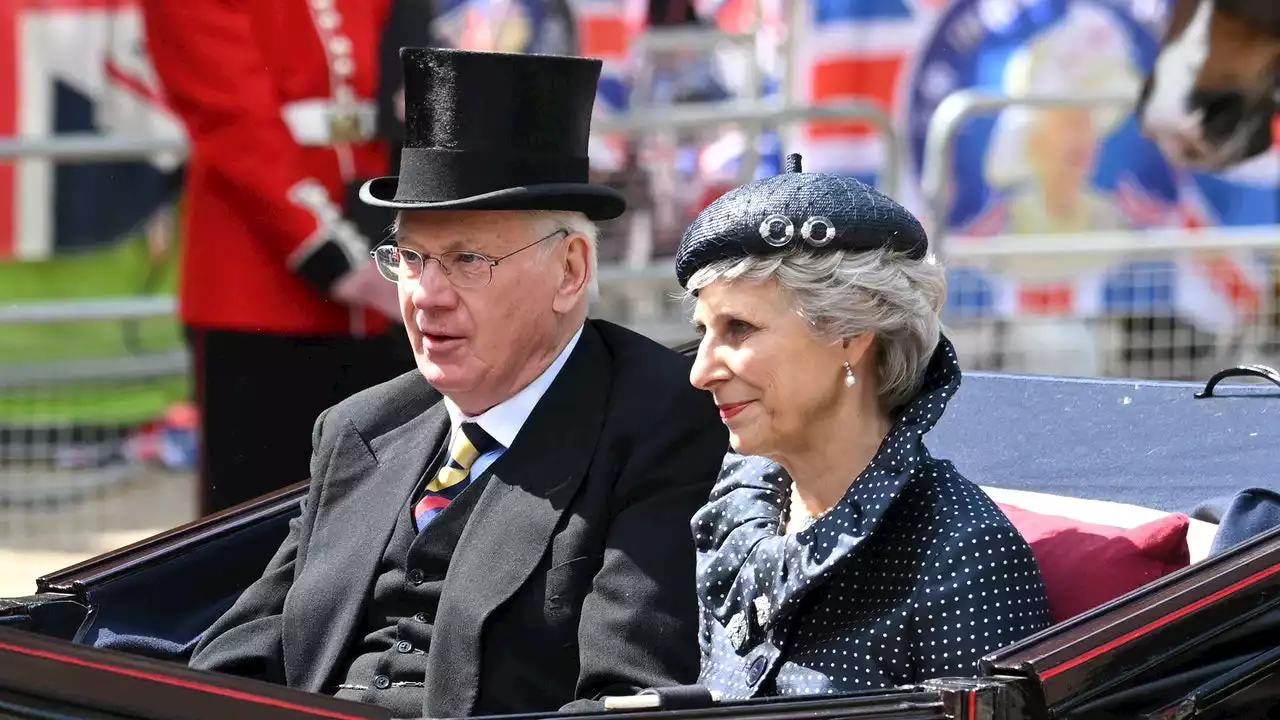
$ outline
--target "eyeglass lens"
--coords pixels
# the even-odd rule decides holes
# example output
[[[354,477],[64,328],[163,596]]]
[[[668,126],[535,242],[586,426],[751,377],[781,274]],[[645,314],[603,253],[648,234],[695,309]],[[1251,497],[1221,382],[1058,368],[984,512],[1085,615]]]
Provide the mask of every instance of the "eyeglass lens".
[[[485,257],[475,253],[460,251],[442,253],[429,259],[439,262],[450,282],[463,287],[474,287],[487,284],[491,277],[491,264]],[[392,281],[414,281],[420,278],[425,266],[425,260],[423,255],[415,251],[385,244],[376,249],[375,256],[379,269],[385,278]]]

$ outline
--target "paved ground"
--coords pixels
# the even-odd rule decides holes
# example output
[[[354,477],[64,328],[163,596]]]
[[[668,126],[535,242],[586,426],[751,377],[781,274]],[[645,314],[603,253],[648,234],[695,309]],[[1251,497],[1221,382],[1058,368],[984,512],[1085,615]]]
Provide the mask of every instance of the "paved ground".
[[[104,489],[91,491],[82,499],[45,507],[16,506],[0,507],[0,597],[12,597],[34,592],[36,577],[195,519],[195,496],[192,478],[187,474],[133,470]],[[103,476],[6,472],[0,467],[0,497],[32,498],[37,489],[55,487],[69,489],[97,485]]]

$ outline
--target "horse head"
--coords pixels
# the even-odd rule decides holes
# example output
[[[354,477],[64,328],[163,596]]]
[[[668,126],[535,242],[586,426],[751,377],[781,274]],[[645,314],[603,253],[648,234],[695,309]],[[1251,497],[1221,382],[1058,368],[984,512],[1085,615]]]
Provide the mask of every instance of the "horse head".
[[[1171,162],[1185,167],[1213,171],[1224,169],[1266,152],[1272,146],[1272,122],[1280,95],[1280,0],[1174,0],[1171,18],[1152,69],[1145,81],[1137,109],[1144,133],[1156,143]]]

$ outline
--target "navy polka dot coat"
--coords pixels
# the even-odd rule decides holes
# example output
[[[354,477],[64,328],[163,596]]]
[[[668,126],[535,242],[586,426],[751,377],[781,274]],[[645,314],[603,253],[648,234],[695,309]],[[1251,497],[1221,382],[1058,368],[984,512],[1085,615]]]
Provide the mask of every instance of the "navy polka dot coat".
[[[1048,626],[1048,608],[1042,580],[1029,546],[985,493],[960,475],[949,461],[931,458],[921,438],[937,422],[961,381],[952,344],[943,338],[931,359],[923,389],[902,411],[871,462],[834,507],[802,531],[784,534],[791,482],[781,467],[766,458],[728,455],[709,502],[692,519],[696,542],[702,654],[701,683],[731,699],[771,695],[814,695],[905,685],[936,677],[975,675],[979,657]]]

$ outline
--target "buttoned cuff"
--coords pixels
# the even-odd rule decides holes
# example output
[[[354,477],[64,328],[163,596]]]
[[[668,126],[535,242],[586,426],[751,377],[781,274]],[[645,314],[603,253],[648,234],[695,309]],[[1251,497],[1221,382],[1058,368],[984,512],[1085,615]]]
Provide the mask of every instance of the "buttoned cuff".
[[[312,251],[293,269],[322,293],[329,294],[337,281],[356,266],[355,261],[339,241],[325,240],[315,246]]]
[[[368,261],[369,242],[356,226],[343,216],[341,208],[331,200],[323,186],[311,178],[297,183],[289,192],[289,200],[310,211],[317,221],[316,229],[289,255],[288,266],[325,294],[329,294],[337,280],[361,263]]]

